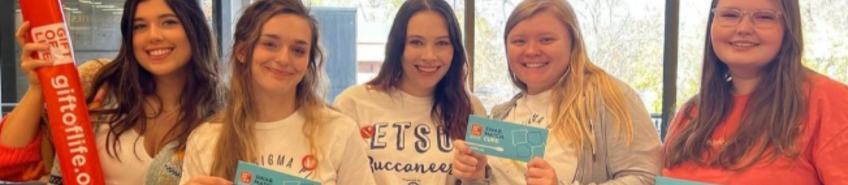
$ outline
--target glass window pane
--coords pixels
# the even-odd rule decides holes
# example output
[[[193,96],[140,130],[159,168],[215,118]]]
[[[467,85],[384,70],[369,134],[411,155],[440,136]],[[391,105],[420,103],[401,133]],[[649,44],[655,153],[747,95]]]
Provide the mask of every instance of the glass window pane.
[[[804,1],[800,1],[802,21],[803,20],[805,48],[804,59],[805,65],[820,73],[828,76],[838,81],[848,84],[848,11],[844,11],[848,6],[848,1],[818,0],[808,0]]]
[[[66,18],[66,22],[69,27],[74,53],[74,58],[78,65],[89,60],[101,58],[111,59],[115,57],[120,47],[121,38],[119,25],[123,9],[124,0],[118,0],[83,1],[67,0],[63,0],[63,8]],[[20,71],[19,65],[15,65],[18,71],[17,76],[17,95],[19,100],[22,97],[28,87],[28,81],[25,75]],[[16,2],[16,15],[15,27],[17,28],[22,22],[22,17],[19,6]],[[16,59],[15,63],[20,63],[20,49],[16,44]]]

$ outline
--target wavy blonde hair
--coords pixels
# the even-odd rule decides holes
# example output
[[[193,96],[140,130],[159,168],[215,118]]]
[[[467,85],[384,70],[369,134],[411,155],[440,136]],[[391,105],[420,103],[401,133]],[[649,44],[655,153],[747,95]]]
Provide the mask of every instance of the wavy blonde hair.
[[[322,159],[316,141],[326,119],[330,119],[325,111],[327,107],[323,99],[326,78],[323,74],[324,55],[318,43],[319,34],[316,19],[310,15],[300,0],[262,0],[254,3],[245,9],[236,26],[234,38],[233,56],[230,61],[232,72],[230,94],[223,112],[215,117],[212,121],[224,124],[220,134],[212,168],[211,175],[228,179],[233,178],[239,160],[257,163],[254,159],[258,150],[254,133],[254,126],[257,121],[259,113],[252,83],[250,67],[252,62],[254,47],[260,38],[262,26],[274,16],[282,14],[294,14],[302,17],[310,22],[312,34],[307,73],[305,77],[297,85],[295,102],[300,114],[306,119],[302,132],[308,138],[307,143],[310,148],[310,152],[316,157],[316,163]],[[245,60],[240,63],[239,58]]]
[[[624,136],[628,145],[633,141],[633,123],[630,119],[631,113],[627,110],[626,99],[622,91],[620,83],[605,71],[591,62],[588,56],[576,15],[571,5],[563,0],[525,0],[518,4],[507,20],[504,37],[504,44],[508,42],[507,37],[513,28],[522,21],[546,11],[554,14],[561,23],[566,27],[571,39],[571,51],[571,55],[568,72],[564,73],[552,89],[553,102],[554,110],[551,126],[552,133],[562,144],[569,144],[575,148],[577,156],[582,154],[587,142],[592,151],[596,151],[596,140],[593,133],[593,124],[601,119],[600,111],[609,111],[619,136]],[[514,85],[523,91],[527,93],[527,85],[518,79],[510,68],[510,77]],[[596,101],[598,95],[604,101]]]

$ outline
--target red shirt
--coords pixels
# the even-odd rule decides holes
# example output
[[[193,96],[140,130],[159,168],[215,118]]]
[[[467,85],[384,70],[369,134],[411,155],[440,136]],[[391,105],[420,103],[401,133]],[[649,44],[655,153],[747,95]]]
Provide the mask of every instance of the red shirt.
[[[811,75],[812,87],[808,101],[807,115],[803,118],[799,138],[799,148],[800,156],[796,159],[785,157],[779,157],[772,163],[767,159],[760,160],[750,168],[739,172],[720,168],[700,165],[694,162],[685,162],[672,168],[663,168],[663,176],[681,179],[720,184],[730,184],[751,185],[756,184],[787,185],[848,184],[848,86],[819,75]],[[713,154],[717,154],[718,150],[724,143],[724,139],[734,134],[739,125],[743,109],[749,98],[747,95],[734,96],[731,110],[726,120],[718,126],[709,142]],[[685,113],[679,112],[671,127],[667,141],[672,141],[687,124],[688,120],[683,119]]]
[[[0,181],[16,181],[20,182],[25,181],[37,180],[47,172],[44,168],[44,163],[41,156],[41,137],[39,134],[29,145],[19,148],[14,148],[5,146],[0,143],[0,170]],[[0,128],[1,130],[6,117],[0,118]]]

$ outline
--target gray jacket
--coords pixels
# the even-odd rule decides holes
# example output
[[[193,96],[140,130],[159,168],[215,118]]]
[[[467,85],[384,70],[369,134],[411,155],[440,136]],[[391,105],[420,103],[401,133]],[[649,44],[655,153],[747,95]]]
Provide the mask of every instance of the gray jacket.
[[[619,84],[625,97],[633,122],[633,142],[628,146],[624,139],[617,137],[616,129],[612,122],[612,116],[605,107],[598,111],[601,115],[600,119],[593,127],[598,148],[594,152],[585,152],[579,156],[577,170],[572,182],[581,184],[614,185],[654,185],[655,177],[660,174],[662,167],[662,148],[658,134],[639,96],[633,89],[621,82],[616,80]],[[490,116],[495,119],[503,120],[515,106],[518,99],[523,95],[519,94],[507,102],[494,107]],[[587,142],[583,151],[592,151]],[[596,100],[603,104],[603,100],[599,95]],[[572,177],[557,177],[562,181]]]

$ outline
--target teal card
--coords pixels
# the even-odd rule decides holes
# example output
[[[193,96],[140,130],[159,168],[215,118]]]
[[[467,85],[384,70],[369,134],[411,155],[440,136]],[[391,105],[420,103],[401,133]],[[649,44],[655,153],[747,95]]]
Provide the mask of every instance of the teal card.
[[[465,143],[475,152],[505,158],[527,162],[534,157],[543,157],[549,131],[547,129],[513,123],[471,115],[469,118]]]
[[[237,185],[319,185],[320,183],[307,179],[275,171],[252,164],[241,161],[239,161],[233,182]]]
[[[655,185],[715,185],[713,184],[709,184],[700,182],[684,180],[666,177],[658,176],[656,178]]]

